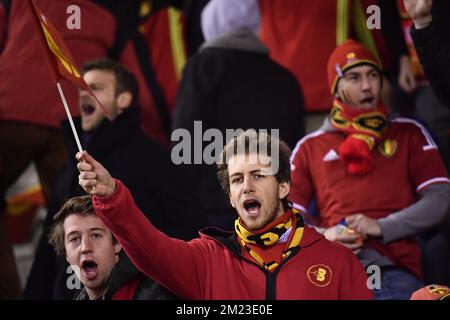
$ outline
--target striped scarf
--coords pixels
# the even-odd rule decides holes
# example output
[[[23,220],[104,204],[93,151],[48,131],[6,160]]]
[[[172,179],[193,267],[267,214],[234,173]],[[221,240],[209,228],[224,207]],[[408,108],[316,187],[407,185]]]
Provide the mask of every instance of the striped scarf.
[[[287,221],[282,221],[268,230],[265,230],[260,233],[253,233],[247,230],[241,223],[240,218],[236,219],[235,224],[235,229],[242,247],[245,248],[250,255],[262,268],[268,271],[271,271],[277,268],[279,264],[274,260],[266,262],[256,250],[255,246],[260,246],[264,251],[264,247],[268,247],[280,242],[286,242],[281,255],[281,262],[295,251],[300,249],[300,242],[302,238],[304,230],[304,223],[301,215],[296,209],[291,209],[291,214],[286,217],[288,217]]]
[[[348,164],[348,173],[359,175],[365,175],[371,170],[373,163],[371,152],[376,143],[379,141],[388,124],[385,108],[382,104],[375,110],[371,111],[365,111],[357,110],[346,105],[341,101],[335,98],[330,116],[333,127],[340,131],[348,134],[347,139],[340,145],[339,154],[341,160]]]

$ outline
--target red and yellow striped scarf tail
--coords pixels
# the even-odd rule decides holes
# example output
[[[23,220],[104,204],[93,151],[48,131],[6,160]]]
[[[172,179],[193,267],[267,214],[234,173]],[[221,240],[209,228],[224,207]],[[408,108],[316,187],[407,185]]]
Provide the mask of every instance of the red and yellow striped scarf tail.
[[[330,117],[333,127],[340,131],[348,134],[347,138],[341,145],[339,149],[339,156],[348,166],[348,173],[362,176],[366,174],[372,169],[373,163],[371,152],[375,145],[380,139],[388,124],[387,114],[384,106],[381,103],[376,110],[370,111],[365,111],[357,110],[346,105],[338,99],[334,99],[333,106]]]
[[[281,255],[281,261],[285,259],[295,251],[300,249],[300,244],[304,230],[304,223],[301,215],[296,209],[291,209],[291,213],[288,217],[287,221],[282,221],[271,228],[260,233],[253,233],[247,230],[241,223],[240,218],[236,219],[235,224],[235,231],[242,246],[263,269],[270,271],[275,269],[280,265],[275,261],[266,261],[255,251],[248,245],[256,245],[264,248],[271,246],[277,243],[283,235],[291,229],[288,240]]]

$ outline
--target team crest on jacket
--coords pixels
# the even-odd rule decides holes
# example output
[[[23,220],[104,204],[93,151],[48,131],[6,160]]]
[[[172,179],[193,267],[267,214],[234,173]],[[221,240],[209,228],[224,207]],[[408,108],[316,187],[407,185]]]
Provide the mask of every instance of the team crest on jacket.
[[[388,158],[392,157],[395,153],[397,149],[397,143],[395,140],[391,139],[386,139],[379,144],[379,149],[382,155],[383,155]]]
[[[331,281],[332,277],[332,273],[331,268],[327,266],[322,264],[317,264],[319,265],[314,265],[309,268],[307,272],[308,279],[309,279],[311,283],[320,287],[324,287],[329,285]]]

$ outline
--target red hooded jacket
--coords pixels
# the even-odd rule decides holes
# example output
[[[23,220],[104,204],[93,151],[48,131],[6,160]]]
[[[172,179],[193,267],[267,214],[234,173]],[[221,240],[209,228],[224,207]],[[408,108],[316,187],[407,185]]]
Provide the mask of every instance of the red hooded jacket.
[[[362,266],[350,250],[339,244],[331,243],[313,229],[306,227],[300,245],[301,249],[295,252],[286,259],[272,273],[261,269],[237,242],[235,233],[222,231],[214,228],[204,230],[197,239],[187,242],[169,237],[156,229],[136,206],[129,191],[120,181],[117,181],[117,188],[114,194],[108,197],[94,197],[93,201],[96,213],[112,231],[135,265],[145,274],[170,290],[178,296],[187,299],[372,299],[372,294],[366,284],[367,276]]]

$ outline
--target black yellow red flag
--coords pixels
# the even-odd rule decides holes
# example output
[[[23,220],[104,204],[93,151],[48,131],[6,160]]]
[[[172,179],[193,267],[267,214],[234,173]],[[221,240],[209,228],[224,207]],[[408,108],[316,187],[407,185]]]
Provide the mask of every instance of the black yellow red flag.
[[[55,83],[58,83],[61,78],[65,78],[80,88],[87,91],[92,95],[103,110],[108,118],[112,120],[111,115],[97,99],[83,78],[77,67],[73,58],[61,35],[50,21],[40,10],[35,4],[33,0],[26,0],[29,6],[34,27],[40,43],[42,50],[47,62],[50,72]]]

